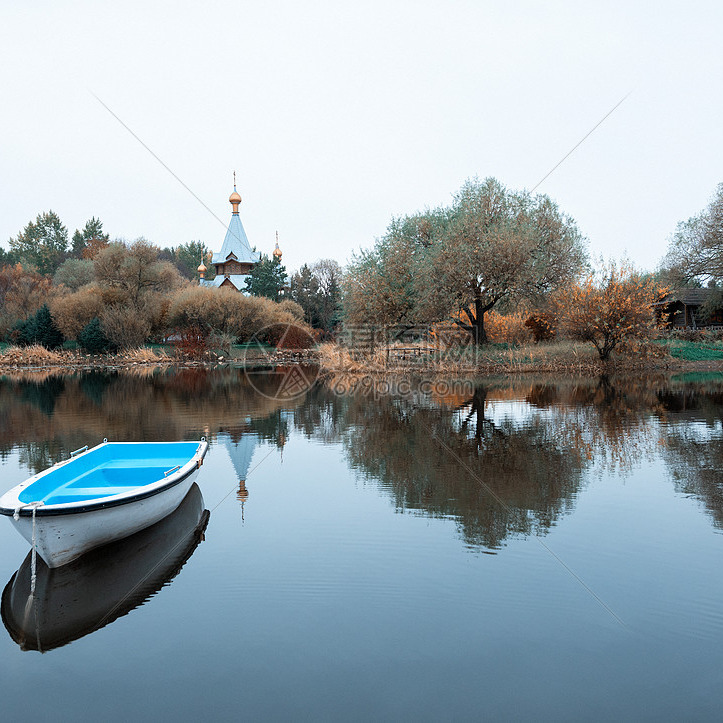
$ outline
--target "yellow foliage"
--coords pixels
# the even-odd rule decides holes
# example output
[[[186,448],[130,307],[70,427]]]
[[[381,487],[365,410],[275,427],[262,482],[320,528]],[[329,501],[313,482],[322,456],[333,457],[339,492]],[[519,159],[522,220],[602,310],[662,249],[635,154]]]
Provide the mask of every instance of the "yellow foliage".
[[[198,327],[217,334],[224,334],[245,340],[265,329],[280,325],[296,327],[310,335],[311,331],[304,322],[297,317],[296,303],[290,302],[277,303],[267,298],[247,296],[226,288],[191,287],[179,289],[172,298],[167,314],[169,326],[180,329]]]
[[[485,328],[489,341],[500,343],[504,342],[512,344],[521,344],[529,342],[531,337],[529,328],[524,325],[528,314],[521,312],[515,312],[504,315],[492,310],[485,315]]]
[[[124,361],[128,361],[140,363],[156,363],[160,361],[167,361],[169,358],[165,351],[162,350],[157,353],[152,349],[145,347],[139,347],[135,348],[129,349],[122,353],[122,357]]]
[[[597,274],[591,274],[580,282],[560,292],[555,299],[560,325],[570,337],[593,343],[601,359],[606,360],[610,354],[623,340],[644,337],[656,327],[652,306],[665,295],[666,291],[653,279],[643,277],[627,263],[618,264],[611,262]]]

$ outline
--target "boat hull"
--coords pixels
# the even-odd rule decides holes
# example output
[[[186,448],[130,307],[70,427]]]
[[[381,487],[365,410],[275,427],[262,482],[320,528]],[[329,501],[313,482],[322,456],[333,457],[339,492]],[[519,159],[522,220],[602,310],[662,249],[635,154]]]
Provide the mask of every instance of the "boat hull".
[[[173,580],[201,542],[209,517],[199,488],[194,484],[177,509],[154,525],[124,539],[96,549],[63,567],[49,569],[40,558],[37,562],[36,585],[32,594],[32,552],[28,555],[4,589],[0,606],[3,622],[13,640],[24,650],[48,651],[92,633],[143,604]]]
[[[56,568],[71,562],[90,550],[133,534],[154,524],[175,510],[186,496],[198,475],[200,469],[196,468],[179,482],[157,494],[118,505],[75,512],[71,514],[44,515],[38,514],[33,522],[33,516],[22,516],[10,518],[18,531],[32,546],[33,540],[33,523],[35,527],[35,544],[38,553],[50,568]]]

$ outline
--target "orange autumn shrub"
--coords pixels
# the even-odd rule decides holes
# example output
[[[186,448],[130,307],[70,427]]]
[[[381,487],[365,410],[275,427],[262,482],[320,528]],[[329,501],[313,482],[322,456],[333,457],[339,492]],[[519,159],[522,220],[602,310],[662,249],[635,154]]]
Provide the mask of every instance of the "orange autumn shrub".
[[[522,344],[530,341],[530,330],[525,326],[526,314],[522,312],[515,312],[507,314],[501,314],[493,310],[485,313],[485,328],[489,341],[499,343],[518,344]]]
[[[555,300],[560,327],[569,337],[593,343],[602,361],[607,360],[612,352],[624,341],[648,337],[657,327],[653,307],[668,292],[658,282],[637,272],[630,264],[610,262],[599,271],[589,275],[580,282],[563,290]]]

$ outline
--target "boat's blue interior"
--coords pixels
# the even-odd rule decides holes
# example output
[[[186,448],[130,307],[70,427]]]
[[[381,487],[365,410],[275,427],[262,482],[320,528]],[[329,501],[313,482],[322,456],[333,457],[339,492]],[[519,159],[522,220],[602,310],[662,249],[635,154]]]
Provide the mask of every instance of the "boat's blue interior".
[[[183,466],[192,458],[198,448],[198,442],[172,442],[168,443],[108,443],[79,456],[51,471],[27,487],[19,496],[20,503],[40,501],[47,505],[91,500],[128,491],[136,487],[144,486],[163,479],[165,473],[177,466]]]

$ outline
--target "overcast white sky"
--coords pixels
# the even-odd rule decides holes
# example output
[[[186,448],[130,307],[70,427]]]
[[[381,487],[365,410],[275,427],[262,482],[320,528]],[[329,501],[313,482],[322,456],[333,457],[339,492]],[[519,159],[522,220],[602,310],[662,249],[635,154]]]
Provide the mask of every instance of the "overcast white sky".
[[[164,247],[198,239],[219,250],[229,218],[233,171],[237,170],[242,219],[252,245],[269,254],[278,229],[287,269],[328,256],[344,263],[353,251],[368,246],[385,231],[391,217],[447,203],[467,177],[493,175],[512,188],[532,188],[627,92],[632,94],[539,188],[577,220],[594,256],[627,256],[642,268],[655,268],[677,223],[702,209],[723,177],[723,2],[486,2],[482,1],[288,2],[72,2],[37,0],[32,3],[2,3],[0,13],[0,137],[0,241],[3,245],[41,211],[55,210],[71,232],[95,214],[113,237],[144,237]],[[94,92],[223,220],[223,226],[168,173],[93,97]]]

